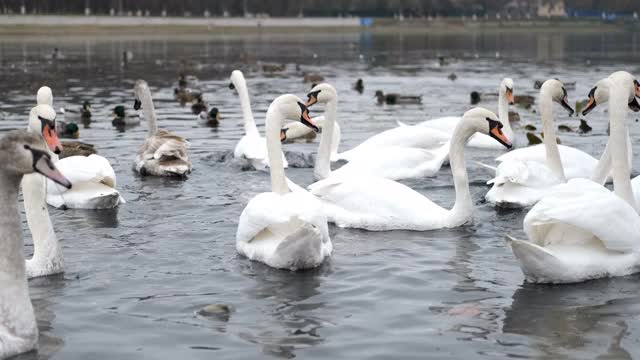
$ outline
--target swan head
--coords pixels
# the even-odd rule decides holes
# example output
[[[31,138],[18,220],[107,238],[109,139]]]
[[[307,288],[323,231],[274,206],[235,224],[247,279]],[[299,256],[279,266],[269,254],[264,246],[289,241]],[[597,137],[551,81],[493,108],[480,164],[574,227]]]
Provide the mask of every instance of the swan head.
[[[504,94],[510,106],[514,104],[513,86],[514,88],[513,80],[510,78],[504,78],[501,83],[500,86],[499,90],[500,94]]]
[[[286,94],[278,97],[273,101],[269,108],[268,113],[276,111],[281,115],[281,121],[287,120],[294,121],[298,121],[310,128],[319,134],[320,129],[313,121],[310,117],[308,109],[300,98],[291,94]],[[278,128],[282,128],[282,124],[279,124]]]
[[[35,133],[41,134],[51,151],[56,154],[60,154],[63,148],[59,140],[56,130],[56,112],[52,107],[46,104],[40,104],[30,110],[29,119],[28,131]]]
[[[305,105],[308,107],[310,107],[316,103],[320,103],[325,104],[331,101],[335,101],[337,98],[337,92],[335,88],[331,85],[326,83],[322,83],[313,87],[311,91],[307,95],[308,100]]]
[[[147,82],[144,80],[140,79],[135,82],[134,89],[134,95],[135,97],[134,102],[134,106],[133,106],[135,110],[139,110],[142,108],[142,104],[141,100],[145,95],[145,93],[149,93],[150,91]]]
[[[38,105],[43,104],[50,105],[48,106],[53,106],[53,102],[52,91],[50,87],[46,86],[43,86],[38,89],[37,94],[37,103]]]
[[[588,101],[581,115],[586,115],[592,111],[597,105],[607,103],[609,99],[610,86],[615,82],[627,83],[630,87],[628,103],[629,109],[635,111],[635,112],[640,111],[640,104],[635,97],[640,97],[640,83],[630,74],[623,71],[615,72],[609,77],[598,81],[588,94]]]
[[[507,148],[511,148],[512,144],[511,142],[502,131],[503,125],[498,119],[497,115],[491,111],[480,107],[476,107],[464,113],[461,123],[465,123],[476,132],[488,135],[496,140]]]
[[[229,88],[233,90],[242,86],[246,86],[246,81],[243,74],[240,70],[235,70],[231,72]]]
[[[556,79],[549,79],[543,83],[540,89],[540,93],[546,93],[550,95],[553,102],[559,103],[560,105],[568,111],[570,116],[575,112],[568,102],[568,97],[567,92],[562,82]]]
[[[41,174],[55,182],[68,188],[72,186],[69,180],[63,176],[53,163],[49,154],[43,145],[40,136],[34,133],[22,130],[15,130],[7,133],[0,141],[0,157],[4,160],[0,162],[4,171],[15,176],[19,176],[36,172]]]

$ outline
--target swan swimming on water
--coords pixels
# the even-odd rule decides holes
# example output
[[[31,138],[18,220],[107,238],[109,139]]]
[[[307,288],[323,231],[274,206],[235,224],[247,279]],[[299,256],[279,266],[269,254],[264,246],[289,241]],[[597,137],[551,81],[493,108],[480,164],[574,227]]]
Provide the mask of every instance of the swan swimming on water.
[[[250,200],[240,216],[236,237],[237,252],[252,260],[261,262],[275,268],[295,270],[317,267],[332,253],[332,243],[329,235],[326,217],[322,214],[318,200],[303,189],[287,181],[283,164],[280,141],[281,129],[285,119],[301,121],[318,131],[308,114],[308,110],[299,98],[293,95],[282,95],[274,100],[267,111],[266,124],[266,138],[270,163],[270,171],[272,191],[259,194]]]
[[[58,171],[52,161],[40,135],[21,130],[16,130],[5,134],[0,141],[0,199],[4,205],[0,209],[0,285],[0,344],[0,358],[6,358],[36,349],[38,345],[38,330],[35,315],[29,294],[23,249],[22,225],[18,208],[18,190],[23,176],[37,172],[65,187],[71,187],[71,183]]]

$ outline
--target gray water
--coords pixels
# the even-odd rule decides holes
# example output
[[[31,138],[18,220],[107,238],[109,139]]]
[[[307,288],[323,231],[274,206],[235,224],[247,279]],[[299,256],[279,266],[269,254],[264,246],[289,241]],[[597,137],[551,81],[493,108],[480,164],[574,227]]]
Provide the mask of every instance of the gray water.
[[[555,34],[381,35],[357,34],[259,35],[130,38],[52,37],[7,38],[0,41],[0,129],[24,128],[39,85],[52,86],[55,107],[77,107],[87,98],[93,106],[93,122],[80,132],[82,140],[92,143],[113,165],[126,204],[113,211],[49,210],[58,236],[62,241],[67,273],[29,281],[41,336],[39,353],[23,355],[20,359],[207,359],[294,358],[313,359],[466,358],[631,358],[640,356],[640,284],[634,276],[563,286],[526,285],[518,265],[503,239],[506,233],[522,238],[523,210],[498,210],[482,201],[491,174],[472,163],[471,159],[490,163],[500,152],[474,150],[466,152],[471,188],[476,207],[474,224],[455,229],[424,232],[371,232],[330,227],[335,254],[317,270],[296,273],[271,269],[236,255],[235,233],[240,213],[251,197],[270,188],[267,172],[243,171],[234,163],[220,161],[243,135],[238,97],[227,86],[229,73],[236,68],[244,70],[260,130],[270,100],[287,91],[303,97],[311,86],[302,82],[302,70],[324,75],[339,91],[339,119],[343,132],[341,150],[346,150],[375,133],[395,126],[396,119],[409,123],[445,115],[458,115],[469,108],[469,91],[494,92],[503,76],[515,79],[515,94],[534,94],[533,81],[553,77],[577,82],[575,90],[569,90],[570,102],[584,98],[597,80],[621,68],[635,73],[640,43],[636,34],[559,35]],[[131,111],[134,80],[144,77],[151,86],[161,126],[190,139],[194,171],[187,181],[138,177],[130,170],[134,154],[146,135],[145,125],[121,133],[111,126],[112,107],[122,103]],[[172,97],[173,86],[180,71],[198,76],[207,102],[221,110],[223,121],[217,130],[199,127],[189,107],[181,107]],[[600,106],[587,118],[593,130],[590,134],[560,133],[562,142],[598,156],[606,143],[606,114]],[[446,166],[436,177],[405,182],[444,207],[452,206],[454,193],[450,171]],[[423,95],[423,105],[377,106],[372,95],[377,89]],[[525,146],[522,125],[541,125],[536,113],[519,107],[516,144]],[[302,186],[313,182],[310,168],[287,169],[288,176]],[[201,316],[196,313],[209,304],[224,304],[233,309],[229,315]],[[259,62],[287,63],[287,71],[274,74],[261,72]],[[286,145],[293,154],[313,154],[318,143]],[[556,122],[576,127],[579,121],[556,106]],[[365,91],[361,96],[351,88],[358,77],[364,78]],[[48,56],[56,45],[65,58],[51,61]],[[496,98],[487,98],[481,105],[497,111]],[[33,250],[25,222],[26,256]],[[123,51],[131,51],[134,57],[125,65],[121,61]],[[449,64],[441,67],[436,57],[445,56]],[[319,115],[322,108],[312,108],[312,115]],[[451,73],[458,75],[454,82],[446,78]],[[639,130],[633,129],[634,143]]]

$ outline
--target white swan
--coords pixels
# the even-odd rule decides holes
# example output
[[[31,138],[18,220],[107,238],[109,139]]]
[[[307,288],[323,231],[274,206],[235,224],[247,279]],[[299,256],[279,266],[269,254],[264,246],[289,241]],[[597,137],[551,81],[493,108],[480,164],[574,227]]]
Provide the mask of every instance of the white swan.
[[[419,193],[400,183],[382,178],[370,176],[352,176],[344,177],[332,176],[309,186],[310,192],[322,200],[324,213],[330,221],[341,227],[352,227],[378,231],[399,229],[414,230],[427,230],[460,226],[472,220],[473,204],[470,192],[464,157],[464,144],[476,132],[489,134],[506,147],[511,147],[510,142],[501,131],[502,125],[495,114],[483,108],[475,108],[465,113],[451,139],[449,158],[453,175],[456,195],[455,206],[450,210],[444,209]]]
[[[291,191],[286,179],[281,155],[280,132],[284,119],[294,119],[312,124],[308,111],[300,99],[293,95],[282,95],[274,100],[267,111],[266,124],[266,132],[270,169],[272,192],[258,194],[247,204],[240,217],[236,237],[236,247],[238,252],[252,260],[262,262],[275,268],[296,270],[317,267],[332,251],[332,243],[329,236],[326,217],[322,215],[319,202],[312,195],[296,186]]]
[[[265,170],[269,165],[269,158],[267,152],[267,144],[265,138],[261,136],[255,122],[252,112],[246,81],[242,72],[238,70],[234,70],[229,78],[231,82],[229,87],[236,90],[239,96],[244,124],[245,135],[238,142],[234,150],[234,158],[244,158],[248,160],[253,168],[257,170]],[[287,159],[281,154],[284,168],[288,167]]]
[[[499,119],[503,125],[503,132],[507,138],[514,140],[514,134],[510,124],[508,112],[509,112],[508,106],[514,103],[513,91],[513,80],[510,78],[504,78],[501,82],[498,91],[498,113]],[[461,117],[444,117],[425,121],[416,125],[436,129],[452,135],[457,125],[461,121]],[[471,137],[467,146],[472,147],[494,149],[504,149],[504,147],[489,136],[481,133],[477,133]]]
[[[116,175],[109,161],[100,155],[80,156],[72,156],[59,160],[58,157],[59,151],[55,151],[54,147],[51,155],[58,168],[74,185],[72,189],[57,186],[53,181],[47,180],[47,195],[46,200],[48,204],[57,208],[63,207],[77,209],[99,209],[114,208],[125,202],[116,188]],[[44,85],[38,91],[37,96],[38,106],[34,107],[30,113],[28,131],[42,133],[46,140],[55,134],[44,130],[44,121],[48,120],[55,127],[55,111],[52,106],[53,100],[51,89]]]
[[[613,164],[614,193],[601,185],[587,179],[574,179],[553,188],[533,207],[524,219],[524,229],[530,241],[517,240],[507,236],[507,241],[519,262],[527,281],[547,283],[564,283],[579,282],[596,278],[628,275],[640,271],[640,217],[637,212],[636,202],[631,189],[629,164],[627,160],[628,152],[626,139],[628,134],[626,115],[628,103],[634,95],[633,77],[625,72],[616,72],[609,77],[610,85],[609,113],[611,130],[608,144]]]
[[[568,105],[566,91],[562,83],[554,78],[544,82],[540,90],[539,104],[544,134],[544,144],[518,149],[505,154],[495,160],[501,163],[497,167],[495,177],[487,183],[493,185],[485,197],[490,203],[506,207],[524,207],[533,205],[543,196],[550,187],[565,182],[567,178],[588,178],[593,173],[598,161],[587,153],[569,146],[557,145],[555,131],[552,106],[553,102],[559,103],[572,114],[574,110]]]
[[[137,80],[134,88],[135,98],[134,109],[138,110],[142,109],[149,128],[148,136],[145,142],[140,148],[136,156],[133,169],[142,175],[163,176],[173,176],[184,177],[190,173],[192,169],[192,165],[189,159],[187,151],[189,144],[185,139],[170,132],[164,129],[158,129],[157,124],[157,120],[151,93],[146,81],[142,80]]]
[[[23,253],[24,244],[22,234],[22,227],[18,205],[18,191],[23,175],[38,172],[56,181],[63,186],[72,186],[55,167],[51,160],[40,135],[27,132],[22,130],[8,132],[0,141],[0,201],[4,204],[0,208],[0,285],[0,344],[0,358],[7,358],[38,348],[38,329],[32,304],[30,299]]]
[[[47,179],[39,174],[25,174],[21,184],[23,194],[25,213],[29,229],[32,235],[34,249],[32,258],[26,261],[26,273],[29,278],[45,276],[64,272],[64,264],[61,247],[58,241],[51,222],[46,204],[46,195]],[[42,135],[51,152],[57,152],[61,150],[57,135],[49,130],[55,120],[55,111],[50,105],[38,105],[31,110],[28,131],[32,133]]]
[[[353,156],[349,162],[335,171],[331,171],[331,156],[333,152],[333,142],[335,137],[326,135],[332,133],[337,115],[337,90],[332,86],[325,83],[314,87],[308,95],[308,100],[306,104],[308,108],[317,102],[326,104],[325,115],[325,122],[314,169],[314,175],[317,180],[325,179],[330,176],[370,175],[394,180],[432,176],[440,169],[443,163],[448,158],[449,148],[448,142],[435,150],[395,146],[383,146],[369,147],[367,151],[363,151]]]
[[[308,141],[316,137],[316,132],[307,126],[299,122],[289,122],[284,125],[284,129],[286,129],[286,142],[291,142]],[[332,134],[331,149],[331,161],[338,161],[338,152],[341,139],[341,130],[339,124],[336,119],[333,123],[333,127],[331,131],[327,128],[327,121],[325,116],[312,117],[313,122],[325,133],[329,132]]]

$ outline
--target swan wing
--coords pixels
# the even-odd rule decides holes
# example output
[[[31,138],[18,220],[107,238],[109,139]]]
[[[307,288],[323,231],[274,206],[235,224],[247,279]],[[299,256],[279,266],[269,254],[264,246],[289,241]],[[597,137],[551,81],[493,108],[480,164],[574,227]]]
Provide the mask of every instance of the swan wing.
[[[640,248],[640,218],[634,209],[627,203],[606,188],[587,179],[572,179],[568,183],[555,186],[529,211],[524,220],[524,229],[531,242],[540,246],[584,244],[586,246],[593,246],[592,242],[596,237],[608,251],[629,252]]]
[[[596,166],[598,161],[587,153],[569,146],[559,145],[558,147],[565,172],[565,176],[569,179],[576,178],[589,178]],[[526,161],[535,161],[541,163],[546,164],[546,151],[543,144],[517,149],[506,153],[495,159],[500,162],[515,160]]]
[[[424,121],[416,125],[419,126],[426,127],[439,130],[447,133],[452,134],[455,129],[457,125],[461,120],[461,117],[453,116],[446,116],[448,117],[443,117]]]
[[[372,176],[349,174],[349,176],[333,176],[315,183],[309,186],[310,192],[321,200],[324,212],[329,220],[343,227],[354,227],[372,230],[381,230],[402,229],[415,230],[435,228],[446,221],[448,212],[419,193],[404,185],[391,180]]]
[[[381,177],[394,180],[432,176],[441,168],[443,162],[447,159],[448,155],[449,146],[445,144],[439,149],[434,151],[418,148],[411,148],[395,146],[381,147],[372,147],[366,151],[361,152],[355,156],[346,164],[332,173],[338,176],[348,176],[345,174],[364,174]]]
[[[81,156],[73,156],[62,159],[56,162],[56,166],[61,172],[66,177],[74,184],[85,182],[101,183],[115,189],[116,185],[116,175],[109,161],[105,158],[99,155],[94,154],[87,157]],[[54,186],[53,182],[48,179],[48,192],[52,193],[69,191],[59,186]]]

